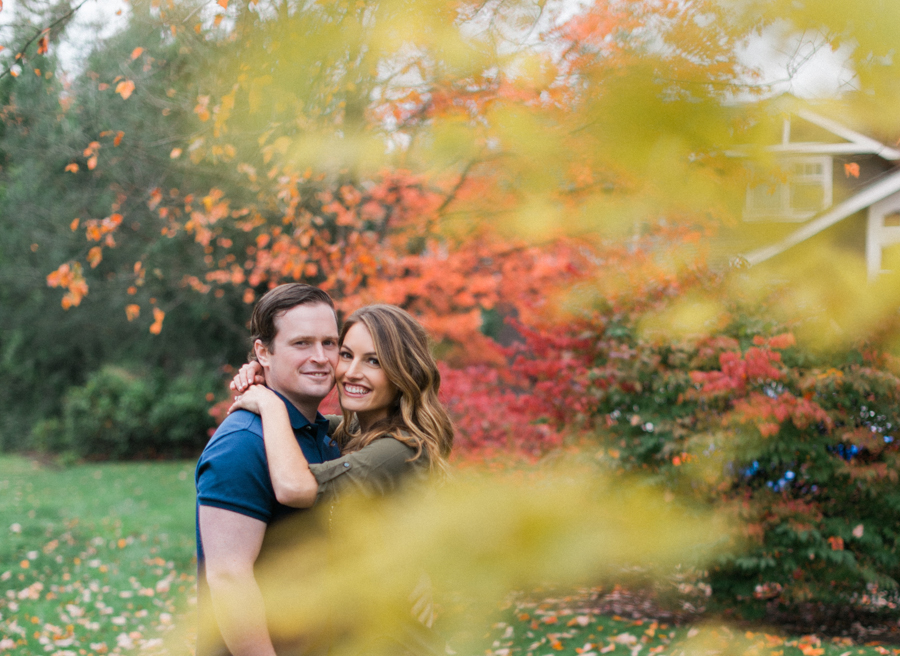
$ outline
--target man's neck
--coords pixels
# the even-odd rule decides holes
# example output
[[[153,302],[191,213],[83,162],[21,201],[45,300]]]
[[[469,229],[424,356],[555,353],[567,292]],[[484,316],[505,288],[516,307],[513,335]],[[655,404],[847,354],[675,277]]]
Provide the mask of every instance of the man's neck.
[[[315,423],[318,413],[318,406],[321,401],[311,402],[304,399],[299,399],[294,395],[284,390],[272,386],[272,389],[277,392],[289,402],[311,423]]]

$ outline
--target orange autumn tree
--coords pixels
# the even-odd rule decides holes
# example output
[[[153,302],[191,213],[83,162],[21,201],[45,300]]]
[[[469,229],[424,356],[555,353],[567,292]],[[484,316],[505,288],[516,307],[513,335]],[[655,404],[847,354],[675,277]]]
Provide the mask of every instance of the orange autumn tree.
[[[523,312],[540,297],[588,272],[588,258],[565,258],[594,247],[597,229],[615,238],[644,219],[637,208],[653,207],[654,216],[689,216],[699,207],[715,215],[727,212],[721,174],[706,167],[690,173],[686,161],[696,151],[709,151],[731,122],[718,110],[725,95],[738,89],[746,73],[735,54],[740,35],[715,2],[597,2],[572,17],[564,5],[523,2],[495,4],[397,2],[311,3],[300,9],[285,3],[221,3],[215,16],[199,15],[191,31],[173,7],[149,7],[148,16],[209,58],[211,65],[194,98],[178,98],[195,115],[194,131],[168,153],[190,183],[192,165],[222,172],[229,184],[125,189],[99,225],[107,226],[128,202],[143,223],[154,222],[163,240],[191,238],[204,251],[193,272],[173,282],[206,294],[237,285],[248,303],[271,284],[304,279],[332,291],[345,309],[374,298],[393,299],[418,313],[441,342],[481,346],[467,350],[491,359],[490,345],[481,335],[481,315],[502,300],[504,314]],[[76,305],[84,281],[57,273],[48,281],[68,289],[67,304]],[[92,247],[86,261],[94,267],[119,233]],[[141,102],[141,81],[136,73],[124,80],[138,87],[120,95],[129,102]],[[152,261],[134,262],[133,287],[141,287]],[[155,54],[141,46],[130,52],[147,69]],[[513,282],[518,272],[534,270],[538,259],[543,278]],[[583,240],[582,251],[556,239],[568,235]],[[679,163],[652,171],[661,155]],[[687,195],[681,176],[686,174],[695,182]],[[134,302],[128,311],[136,317],[141,304]],[[98,145],[87,162],[96,166]]]
[[[508,317],[529,326],[552,321],[569,290],[605,274],[612,260],[631,265],[618,240],[633,242],[645,221],[689,222],[726,216],[734,165],[714,154],[734,121],[720,104],[750,76],[735,54],[741,33],[716,2],[595,2],[574,15],[563,5],[522,2],[486,4],[434,2],[309,3],[301,10],[286,3],[231,3],[191,24],[177,6],[143,8],[146,17],[210,63],[208,75],[198,76],[194,96],[169,88],[163,98],[144,92],[164,70],[165,57],[148,42],[127,49],[128,98],[121,92],[114,102],[152,102],[192,116],[191,133],[166,145],[165,154],[183,179],[168,174],[168,185],[111,184],[116,194],[107,217],[72,225],[91,242],[84,266],[66,262],[69,272],[86,272],[131,235],[116,225],[117,216],[155,237],[137,260],[123,266],[119,280],[129,280],[127,318],[164,332],[166,313],[184,303],[185,291],[222,298],[236,294],[248,304],[273,285],[299,279],[330,291],[344,312],[375,300],[400,304],[422,319],[448,368],[448,399],[465,396],[458,386],[478,382],[478,394],[515,400],[503,370],[516,332],[502,326]],[[529,415],[492,413],[501,424],[478,429],[462,407],[457,415],[473,449],[510,442],[531,455],[560,443],[560,433],[531,427]],[[100,139],[86,146],[88,176],[106,175],[116,146]],[[84,279],[56,273],[47,281],[67,288],[66,305],[76,305],[88,288]],[[153,256],[171,242],[191,256],[161,268]],[[182,290],[167,301],[143,290],[178,271],[167,284]],[[646,271],[638,267],[621,272],[621,294],[638,293],[632,282]],[[669,257],[652,275],[671,279],[683,264]],[[97,80],[110,93],[123,79]],[[107,142],[124,130],[109,125]],[[699,167],[689,162],[698,152],[706,154]],[[212,186],[202,185],[210,177],[222,178]]]

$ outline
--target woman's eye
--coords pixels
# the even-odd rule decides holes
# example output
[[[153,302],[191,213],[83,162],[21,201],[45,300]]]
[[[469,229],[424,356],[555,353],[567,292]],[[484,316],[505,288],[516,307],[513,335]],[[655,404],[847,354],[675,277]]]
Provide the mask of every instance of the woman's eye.
[[[353,355],[346,351],[343,351],[339,353],[339,357],[342,359],[351,359]]]
[[[380,366],[380,361],[376,358],[370,358],[368,361],[370,365],[376,366]]]

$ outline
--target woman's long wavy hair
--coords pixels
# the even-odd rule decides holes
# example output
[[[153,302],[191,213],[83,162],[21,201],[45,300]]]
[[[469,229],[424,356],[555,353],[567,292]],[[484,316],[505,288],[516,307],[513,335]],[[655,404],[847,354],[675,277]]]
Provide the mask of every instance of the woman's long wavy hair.
[[[417,450],[412,460],[425,456],[432,471],[446,472],[446,461],[451,450],[454,431],[449,415],[438,399],[441,378],[424,329],[413,317],[399,307],[385,304],[376,304],[361,308],[352,314],[343,325],[339,339],[341,346],[349,329],[357,323],[362,323],[371,335],[380,364],[387,378],[399,391],[390,407],[388,416],[365,431],[354,430],[353,413],[343,409],[343,421],[334,434],[345,452],[357,451],[380,437],[390,436]]]

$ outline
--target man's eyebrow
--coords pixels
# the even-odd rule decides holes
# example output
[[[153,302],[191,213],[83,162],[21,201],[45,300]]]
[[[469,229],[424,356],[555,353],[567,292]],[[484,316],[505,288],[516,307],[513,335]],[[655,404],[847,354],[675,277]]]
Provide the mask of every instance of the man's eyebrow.
[[[299,335],[291,337],[291,341],[297,341],[304,340],[308,341],[313,340],[323,340],[328,339],[333,340],[337,340],[339,336],[335,335],[328,335],[324,336],[320,335]]]

